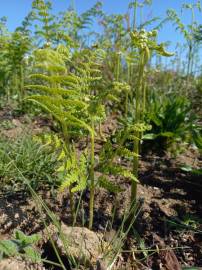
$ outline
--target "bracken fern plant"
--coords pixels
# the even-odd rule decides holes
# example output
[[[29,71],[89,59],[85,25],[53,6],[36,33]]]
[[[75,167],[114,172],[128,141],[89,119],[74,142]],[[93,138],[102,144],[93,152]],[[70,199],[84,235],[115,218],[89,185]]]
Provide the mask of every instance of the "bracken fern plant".
[[[30,75],[30,79],[35,83],[26,86],[27,89],[37,91],[38,94],[30,96],[28,99],[38,104],[51,114],[58,123],[61,130],[61,139],[63,143],[63,152],[65,153],[64,164],[64,170],[68,179],[64,180],[62,187],[69,187],[70,194],[71,210],[72,214],[74,213],[73,194],[77,190],[72,186],[73,182],[79,181],[80,177],[70,177],[69,170],[73,167],[80,166],[75,164],[75,150],[73,146],[73,131],[79,134],[89,134],[91,139],[91,145],[89,161],[89,170],[88,175],[90,182],[90,212],[89,227],[92,228],[93,218],[94,196],[95,186],[94,171],[95,161],[94,150],[96,126],[105,116],[105,109],[103,104],[104,96],[96,92],[96,84],[101,78],[99,67],[104,55],[102,51],[98,50],[84,50],[80,52],[76,51],[71,55],[70,51],[62,45],[55,50],[48,48],[35,51],[35,64],[34,68],[35,72]],[[83,162],[82,155],[79,161]]]
[[[164,48],[163,44],[158,45],[156,41],[157,36],[157,32],[156,30],[148,32],[143,29],[138,32],[138,31],[131,32],[131,45],[134,50],[138,50],[139,55],[138,72],[136,84],[134,89],[135,95],[134,101],[135,105],[134,122],[134,150],[133,148],[135,154],[133,160],[133,173],[137,179],[138,177],[139,150],[139,145],[141,140],[142,134],[146,128],[144,124],[144,115],[145,111],[144,111],[146,99],[146,87],[145,83],[146,79],[145,72],[147,65],[151,57],[153,52],[155,52],[160,55],[168,57],[173,55],[172,53],[168,53]],[[133,181],[131,189],[131,201],[134,202],[136,201],[137,193],[137,182]]]

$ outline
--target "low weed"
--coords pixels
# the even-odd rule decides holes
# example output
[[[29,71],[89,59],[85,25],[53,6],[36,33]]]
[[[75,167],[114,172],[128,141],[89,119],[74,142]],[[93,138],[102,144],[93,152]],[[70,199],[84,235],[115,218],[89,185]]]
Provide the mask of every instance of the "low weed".
[[[41,256],[35,245],[38,243],[41,237],[37,234],[34,234],[29,236],[25,235],[22,231],[16,230],[15,229],[13,236],[13,238],[9,240],[1,240],[0,243],[0,260],[4,258],[18,256],[23,258],[24,259],[28,259],[35,263],[41,262]]]
[[[191,104],[187,98],[182,96],[176,96],[175,94],[171,94],[163,97],[159,97],[156,93],[153,93],[150,100],[150,105],[147,110],[146,115],[147,122],[152,126],[152,130],[144,135],[144,139],[156,141],[164,150],[171,148],[175,143],[180,143],[185,142],[189,143],[194,140],[192,140],[192,130],[194,130],[197,122],[197,118],[191,111]]]

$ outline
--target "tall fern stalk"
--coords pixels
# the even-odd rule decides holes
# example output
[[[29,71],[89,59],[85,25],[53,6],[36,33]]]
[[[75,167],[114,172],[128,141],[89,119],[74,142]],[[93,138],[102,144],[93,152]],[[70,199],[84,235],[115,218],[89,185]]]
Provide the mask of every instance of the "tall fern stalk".
[[[71,160],[71,152],[69,138],[67,126],[64,122],[62,125],[63,136],[64,138],[64,148],[66,156],[67,158],[68,156]],[[69,195],[70,207],[72,222],[74,222],[75,218],[75,212],[74,197],[72,191],[72,185],[70,185],[69,188]]]
[[[137,85],[136,92],[136,96],[135,100],[136,104],[135,115],[135,124],[139,124],[141,120],[142,116],[141,106],[142,108],[141,96],[143,88],[143,83],[144,71],[146,64],[144,60],[145,58],[145,52],[142,52],[141,55],[139,63],[139,68]],[[140,132],[136,130],[134,132],[134,153],[137,155],[134,155],[133,162],[133,174],[134,174],[136,178],[138,178],[138,174],[139,156],[139,152],[140,136]],[[132,203],[135,203],[136,202],[137,192],[137,183],[138,182],[132,181],[131,193],[131,197]]]
[[[132,47],[136,49],[137,47],[139,53],[138,76],[135,97],[135,111],[134,134],[134,145],[133,170],[133,174],[138,180],[138,168],[139,162],[140,144],[142,132],[147,128],[144,124],[144,115],[146,95],[145,90],[146,92],[145,78],[144,74],[147,65],[150,59],[152,51],[156,51],[159,54],[163,56],[172,56],[173,54],[166,52],[162,44],[158,45],[155,40],[157,36],[157,31],[146,32],[145,30],[131,32]],[[135,204],[137,200],[137,182],[132,180],[131,191],[131,205]]]

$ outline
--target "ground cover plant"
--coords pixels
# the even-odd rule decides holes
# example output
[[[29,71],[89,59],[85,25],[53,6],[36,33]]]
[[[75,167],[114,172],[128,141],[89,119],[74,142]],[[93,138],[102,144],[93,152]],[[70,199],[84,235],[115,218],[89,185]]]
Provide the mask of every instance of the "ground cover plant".
[[[15,141],[11,140],[6,140],[5,138],[1,139],[1,152],[0,156],[1,162],[1,189],[8,190],[9,192],[12,186],[13,191],[20,191],[26,189],[26,186],[23,187],[23,184],[19,175],[16,169],[12,165],[12,164],[6,155],[9,153],[9,155],[16,164],[17,166],[29,180],[31,186],[38,190],[39,186],[44,187],[49,184],[57,186],[57,179],[55,175],[56,163],[57,161],[56,156],[51,149],[49,149],[45,146],[36,142],[30,135],[26,135]]]
[[[77,12],[73,0],[66,11],[55,14],[51,1],[33,0],[31,10],[20,25],[11,33],[7,27],[7,20],[4,16],[0,21],[0,193],[0,269],[13,269],[17,267],[21,269],[93,269],[97,270],[120,269],[165,269],[169,270],[198,269],[202,266],[202,232],[201,213],[202,207],[201,194],[202,190],[201,173],[201,73],[199,69],[201,24],[196,19],[196,13],[201,11],[200,0],[181,6],[183,12],[191,12],[191,22],[186,25],[175,10],[169,9],[165,18],[161,18],[150,16],[146,21],[143,14],[152,8],[152,1],[131,1],[128,6],[128,12],[121,14],[106,14],[103,9],[103,4],[98,1],[93,7],[81,14]],[[183,35],[186,44],[176,46],[176,51],[169,49],[166,42],[159,42],[159,32],[168,23],[172,23],[176,27],[176,32]],[[99,25],[100,29],[96,32],[95,25]]]

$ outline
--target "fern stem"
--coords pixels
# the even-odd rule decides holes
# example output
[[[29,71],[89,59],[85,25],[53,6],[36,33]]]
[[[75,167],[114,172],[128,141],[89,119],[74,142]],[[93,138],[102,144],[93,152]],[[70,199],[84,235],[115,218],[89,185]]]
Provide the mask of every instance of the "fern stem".
[[[128,112],[128,93],[126,93],[125,102],[125,115],[127,118]]]
[[[102,131],[102,125],[100,120],[99,123],[99,133],[100,139],[101,139],[105,141],[105,139],[106,141],[105,136]]]
[[[94,133],[92,133],[91,136],[91,158],[90,175],[90,182],[91,180],[90,187],[90,196],[89,213],[89,229],[92,229],[93,222],[94,210],[94,197],[95,189],[94,172],[95,159],[94,155],[95,145]],[[95,121],[91,120],[91,126],[94,131],[94,122]]]
[[[138,179],[138,171],[139,159],[138,155],[139,155],[139,139],[135,139],[134,144],[134,153],[138,154],[137,155],[138,156],[134,156],[133,161],[133,172],[134,176]],[[131,189],[131,205],[134,205],[136,203],[137,197],[137,182],[133,181],[132,180]],[[139,132],[135,132],[134,136],[137,138],[139,138]]]
[[[136,30],[136,26],[137,12],[138,2],[139,1],[135,0],[134,5],[133,21],[133,30]]]
[[[138,79],[137,84],[135,102],[136,100],[135,119],[135,123],[138,124],[141,120],[141,109],[140,105],[141,101],[141,92],[143,88],[144,67],[144,54],[142,51],[141,55],[139,65]],[[140,132],[136,131],[134,133],[135,138],[134,141],[134,153],[136,154],[133,159],[133,173],[138,179],[138,174],[139,156],[138,158],[139,152],[140,136]],[[135,204],[137,200],[137,182],[132,181],[131,190],[131,205]]]
[[[67,158],[71,158],[70,147],[69,138],[68,133],[67,126],[64,122],[62,125],[63,134],[65,145],[65,150],[66,156]],[[73,223],[75,219],[75,209],[74,198],[73,194],[71,190],[72,189],[72,185],[70,185],[69,190],[69,195],[70,207],[72,222]]]
[[[121,61],[121,56],[119,51],[117,54],[117,63],[116,76],[116,80],[119,81],[120,74],[120,70],[121,66],[120,67]]]
[[[128,105],[129,99],[129,94],[127,91],[125,101],[125,114],[126,118],[128,114],[128,109],[129,103]],[[130,86],[130,81],[131,69],[131,65],[132,64],[128,63],[127,76],[127,81]]]
[[[75,210],[74,199],[72,191],[71,193],[72,186],[71,184],[69,188],[70,202],[70,209],[71,213],[72,223],[74,223],[75,219]]]
[[[20,69],[20,95],[21,101],[20,99],[21,103],[24,98],[24,74],[23,65],[21,62]]]
[[[143,80],[143,84],[142,89],[143,93],[142,102],[142,113],[141,117],[143,122],[144,122],[145,113],[146,109],[146,89],[147,91],[146,86],[146,80]],[[144,132],[141,132],[140,137],[141,140],[144,134]]]

